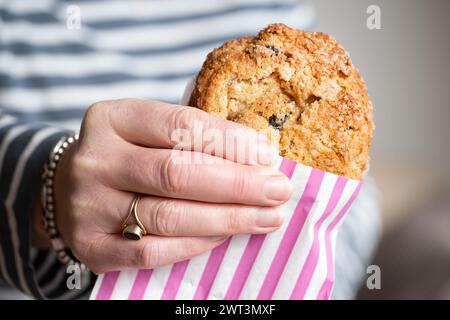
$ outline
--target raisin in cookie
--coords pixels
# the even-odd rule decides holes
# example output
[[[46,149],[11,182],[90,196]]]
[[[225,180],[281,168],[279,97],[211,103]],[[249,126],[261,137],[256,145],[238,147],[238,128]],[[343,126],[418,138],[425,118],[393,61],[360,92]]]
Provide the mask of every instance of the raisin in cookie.
[[[257,36],[238,39],[227,42],[209,54],[196,80],[189,104],[220,117],[240,123],[266,133],[270,140],[279,144],[280,155],[318,169],[355,179],[361,179],[368,164],[369,152],[374,126],[372,120],[372,107],[365,84],[358,71],[352,63],[347,53],[333,37],[317,32],[312,33],[290,28],[282,24],[273,24],[262,30]]]

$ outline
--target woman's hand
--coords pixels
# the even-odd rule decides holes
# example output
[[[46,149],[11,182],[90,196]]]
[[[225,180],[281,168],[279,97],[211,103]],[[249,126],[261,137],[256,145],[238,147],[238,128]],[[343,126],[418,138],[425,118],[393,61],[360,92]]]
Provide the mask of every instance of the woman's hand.
[[[223,242],[229,235],[244,233],[266,233],[277,229],[283,220],[276,208],[290,197],[291,188],[289,179],[275,169],[270,168],[267,163],[276,157],[276,150],[268,144],[257,140],[255,132],[232,122],[219,119],[195,108],[132,99],[98,102],[90,107],[84,117],[79,140],[61,159],[55,177],[56,217],[58,228],[63,238],[77,257],[96,273],[129,268],[150,268],[186,259],[213,248]],[[174,160],[174,149],[173,133],[177,130],[195,134],[195,123],[200,123],[202,134],[211,128],[229,138],[238,138],[240,150],[246,151],[248,156],[240,159],[239,155],[212,148],[204,143],[193,144],[194,151],[178,151],[178,155],[202,155],[202,162],[180,163]],[[146,229],[148,234],[138,241],[124,239],[121,234],[123,222],[135,193],[143,194],[139,206],[139,217]],[[225,154],[226,161],[216,162],[218,154]]]

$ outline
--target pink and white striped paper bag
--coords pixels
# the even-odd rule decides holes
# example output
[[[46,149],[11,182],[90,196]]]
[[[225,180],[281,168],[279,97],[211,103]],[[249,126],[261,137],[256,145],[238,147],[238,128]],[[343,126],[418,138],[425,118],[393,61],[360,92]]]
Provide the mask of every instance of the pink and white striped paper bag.
[[[334,262],[337,232],[342,221],[356,197],[362,185],[362,181],[357,181],[302,165],[290,160],[280,157],[277,165],[280,171],[290,178],[293,184],[293,192],[290,200],[281,207],[285,219],[281,229],[267,235],[240,235],[231,237],[217,248],[189,260],[150,270],[138,270],[107,273],[99,276],[90,299],[329,299],[334,281]]]

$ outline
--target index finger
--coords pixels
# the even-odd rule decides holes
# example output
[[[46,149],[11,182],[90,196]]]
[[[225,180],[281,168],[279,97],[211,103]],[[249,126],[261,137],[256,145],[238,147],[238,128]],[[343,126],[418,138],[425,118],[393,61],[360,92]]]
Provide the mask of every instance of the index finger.
[[[111,124],[116,132],[124,139],[129,142],[137,145],[156,148],[174,148],[201,152],[243,164],[256,165],[273,165],[276,160],[278,152],[275,146],[268,142],[265,135],[242,125],[216,117],[196,108],[169,104],[160,102],[134,99],[113,100],[110,112]]]

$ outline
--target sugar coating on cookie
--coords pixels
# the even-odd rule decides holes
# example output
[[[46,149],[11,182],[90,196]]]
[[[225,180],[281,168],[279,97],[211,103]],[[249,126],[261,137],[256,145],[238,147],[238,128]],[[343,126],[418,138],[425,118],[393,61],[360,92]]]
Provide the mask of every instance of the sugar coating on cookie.
[[[225,119],[234,121],[266,133],[271,141],[279,144],[280,155],[311,167],[355,179],[361,179],[368,165],[370,146],[374,127],[372,119],[372,107],[365,84],[358,71],[351,62],[348,54],[334,38],[326,34],[318,32],[308,32],[290,28],[282,24],[271,24],[254,37],[248,37],[229,41],[209,54],[197,78],[188,104]]]

